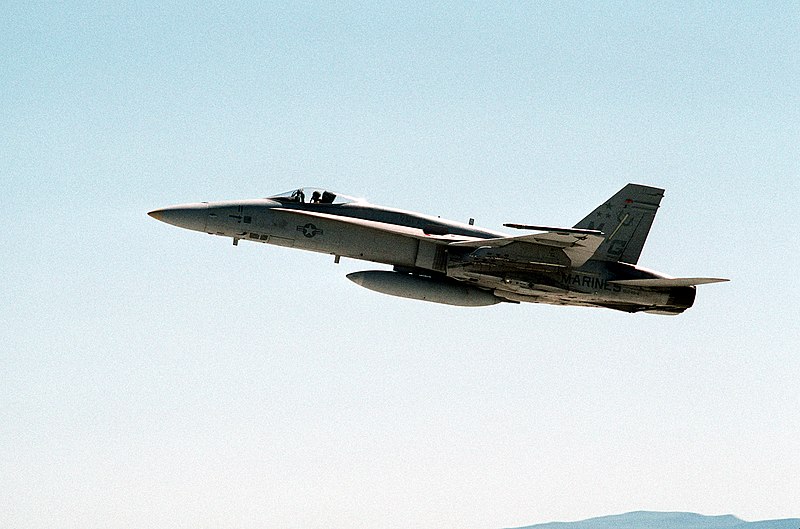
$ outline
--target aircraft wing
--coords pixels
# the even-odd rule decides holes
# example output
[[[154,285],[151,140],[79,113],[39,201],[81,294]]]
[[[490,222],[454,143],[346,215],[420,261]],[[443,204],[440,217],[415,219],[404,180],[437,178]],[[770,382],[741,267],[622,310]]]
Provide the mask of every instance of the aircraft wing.
[[[485,239],[453,234],[435,234],[425,233],[422,229],[370,220],[329,214],[305,210],[276,208],[302,216],[328,219],[333,221],[391,232],[418,239],[429,240],[433,239],[452,246],[472,248],[497,248],[506,247],[513,248],[511,259],[520,263],[552,264],[558,266],[566,266],[557,259],[550,259],[546,254],[561,249],[569,261],[569,266],[579,267],[589,260],[604,239],[598,231],[567,228],[547,228],[554,231],[513,237],[505,237]]]
[[[541,247],[545,247],[561,249],[565,255],[569,258],[570,266],[576,268],[581,266],[591,258],[604,239],[597,231],[552,228],[559,231],[550,231],[538,234],[531,234],[522,236],[472,240],[468,241],[450,242],[451,246],[482,248],[500,248],[513,245],[515,249],[515,255],[524,257],[525,253],[538,254]]]
[[[325,219],[347,224],[380,230],[386,232],[390,232],[414,238],[429,240],[433,239],[448,243],[454,241],[463,241],[466,239],[486,240],[466,236],[450,234],[435,234],[425,233],[422,229],[383,222],[312,211],[289,208],[273,208],[278,211],[284,211],[301,216]]]
[[[716,278],[654,278],[650,279],[613,280],[609,281],[609,283],[634,286],[659,288],[668,287],[681,287],[692,286],[722,282],[726,282],[730,279]]]

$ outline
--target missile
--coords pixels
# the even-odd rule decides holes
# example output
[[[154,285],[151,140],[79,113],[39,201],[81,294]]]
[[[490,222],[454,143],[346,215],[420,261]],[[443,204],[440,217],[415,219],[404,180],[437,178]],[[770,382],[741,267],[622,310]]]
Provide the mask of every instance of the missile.
[[[350,273],[346,277],[358,285],[377,292],[400,297],[450,305],[475,307],[494,305],[501,301],[489,291],[459,283],[392,271],[379,271],[373,270]]]

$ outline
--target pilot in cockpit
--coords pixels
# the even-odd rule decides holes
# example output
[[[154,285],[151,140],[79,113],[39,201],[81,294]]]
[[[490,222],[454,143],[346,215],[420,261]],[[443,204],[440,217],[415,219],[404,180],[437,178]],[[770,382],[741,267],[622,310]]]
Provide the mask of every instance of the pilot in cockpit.
[[[291,198],[292,201],[303,203],[305,202],[305,197],[304,193],[302,189],[298,189],[292,193]]]
[[[312,195],[310,203],[314,204],[319,204],[321,201],[321,195],[319,191],[315,190]]]

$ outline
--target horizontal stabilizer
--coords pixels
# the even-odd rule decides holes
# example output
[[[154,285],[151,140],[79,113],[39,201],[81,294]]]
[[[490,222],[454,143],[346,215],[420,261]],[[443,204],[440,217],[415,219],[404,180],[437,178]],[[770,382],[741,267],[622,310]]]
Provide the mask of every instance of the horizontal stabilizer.
[[[723,282],[729,281],[729,279],[717,278],[654,278],[650,279],[613,280],[608,282],[614,284],[634,286],[659,288],[666,287],[684,287]]]

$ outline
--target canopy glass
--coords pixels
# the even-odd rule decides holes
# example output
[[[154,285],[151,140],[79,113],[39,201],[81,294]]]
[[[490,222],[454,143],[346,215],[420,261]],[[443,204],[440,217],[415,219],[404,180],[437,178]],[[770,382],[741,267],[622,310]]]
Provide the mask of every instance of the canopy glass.
[[[298,203],[321,204],[343,204],[361,201],[361,200],[350,196],[333,193],[322,188],[309,187],[305,187],[268,197],[269,199],[284,203]]]

